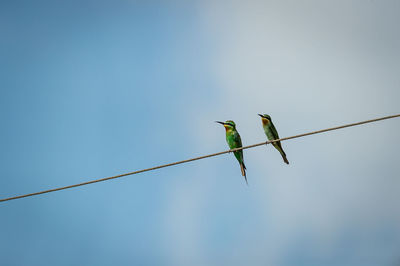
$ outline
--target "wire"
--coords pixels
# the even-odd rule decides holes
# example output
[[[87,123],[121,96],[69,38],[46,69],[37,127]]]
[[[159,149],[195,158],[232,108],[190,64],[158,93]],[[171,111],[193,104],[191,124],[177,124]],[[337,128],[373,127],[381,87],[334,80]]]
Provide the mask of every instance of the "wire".
[[[224,151],[215,153],[193,158],[166,164],[153,167],[136,171],[113,176],[94,180],[67,186],[41,191],[33,193],[20,195],[8,198],[0,199],[0,202],[3,202],[33,196],[53,192],[72,188],[91,184],[119,178],[126,176],[133,175],[141,173],[155,170],[176,165],[181,164],[216,156],[236,151],[253,148],[259,146],[269,144],[275,142],[298,138],[306,136],[340,129],[370,123],[393,118],[400,117],[400,114],[397,114],[364,121],[353,123],[335,127],[320,130],[292,136],[269,141],[259,143],[229,150]]]

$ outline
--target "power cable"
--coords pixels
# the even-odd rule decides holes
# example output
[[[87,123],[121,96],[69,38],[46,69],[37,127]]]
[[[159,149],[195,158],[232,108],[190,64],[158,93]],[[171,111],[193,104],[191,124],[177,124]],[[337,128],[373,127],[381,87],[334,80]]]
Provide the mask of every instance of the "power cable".
[[[141,173],[155,170],[176,165],[190,162],[203,159],[220,155],[235,151],[253,148],[259,146],[268,144],[279,141],[283,141],[321,133],[359,125],[370,123],[393,118],[400,117],[400,114],[399,114],[363,121],[329,128],[310,132],[292,136],[264,142],[224,151],[206,155],[189,159],[184,160],[162,165],[140,170],[103,178],[80,183],[56,188],[27,194],[20,195],[8,198],[0,199],[0,202],[3,202],[33,196],[53,192],[72,188],[91,184],[108,180],[120,178],[126,176],[133,175]]]

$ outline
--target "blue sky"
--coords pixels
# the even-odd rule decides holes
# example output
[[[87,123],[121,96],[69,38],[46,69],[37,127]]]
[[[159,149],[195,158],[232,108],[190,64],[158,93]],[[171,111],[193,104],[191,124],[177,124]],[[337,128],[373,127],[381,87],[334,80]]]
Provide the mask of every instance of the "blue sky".
[[[235,120],[245,145],[265,140],[257,113],[270,113],[282,137],[346,123],[399,113],[400,54],[399,1],[353,1],[346,1],[111,1],[1,1],[0,6],[0,116],[2,123],[0,134],[1,198],[77,183],[227,149],[223,128],[215,120]],[[259,147],[244,152],[250,186],[245,185],[237,163],[231,154],[88,186],[4,203],[0,207],[0,256],[4,265],[399,265],[400,228],[398,142],[399,121],[391,120],[283,142],[290,164],[285,166],[276,150],[270,147]]]

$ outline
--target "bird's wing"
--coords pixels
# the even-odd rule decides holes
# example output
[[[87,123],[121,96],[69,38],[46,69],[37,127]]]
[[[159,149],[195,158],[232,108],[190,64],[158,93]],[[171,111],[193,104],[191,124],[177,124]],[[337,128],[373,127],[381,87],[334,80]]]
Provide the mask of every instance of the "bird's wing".
[[[273,123],[271,123],[270,127],[272,134],[274,138],[275,139],[279,139],[279,135]]]
[[[237,132],[233,132],[228,135],[227,136],[227,141],[230,148],[230,149],[239,148],[237,147],[242,147],[242,144],[240,136]]]
[[[239,134],[240,133],[235,132],[234,139],[236,148],[242,147],[242,143],[241,138]],[[236,153],[235,155],[241,164],[242,162],[243,164],[243,150],[240,150],[234,153]]]
[[[237,147],[242,147],[242,143],[241,138],[239,134],[239,133],[236,132],[235,137],[235,139],[237,143]]]

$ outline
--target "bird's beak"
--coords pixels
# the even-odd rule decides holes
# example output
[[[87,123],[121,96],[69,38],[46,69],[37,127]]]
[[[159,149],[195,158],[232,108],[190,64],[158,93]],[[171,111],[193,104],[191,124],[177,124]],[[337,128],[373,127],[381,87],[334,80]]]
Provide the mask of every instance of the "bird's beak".
[[[257,114],[261,117],[265,117],[261,114]]]
[[[224,122],[216,121],[214,122],[224,125],[225,123]]]

